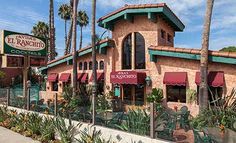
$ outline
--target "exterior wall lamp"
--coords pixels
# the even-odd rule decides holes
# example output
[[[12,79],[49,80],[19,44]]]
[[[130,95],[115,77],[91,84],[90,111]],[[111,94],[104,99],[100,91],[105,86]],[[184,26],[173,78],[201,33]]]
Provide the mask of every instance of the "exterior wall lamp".
[[[145,79],[147,86],[150,86],[151,85],[152,81],[150,77],[151,76],[147,76]]]

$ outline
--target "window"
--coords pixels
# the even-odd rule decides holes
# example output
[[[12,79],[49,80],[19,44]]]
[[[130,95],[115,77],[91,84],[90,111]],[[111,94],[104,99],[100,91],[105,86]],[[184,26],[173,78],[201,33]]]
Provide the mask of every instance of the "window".
[[[81,61],[79,64],[79,70],[82,70],[83,65]]]
[[[104,82],[98,82],[97,85],[97,91],[98,95],[103,95],[104,93]]]
[[[92,61],[90,61],[89,64],[89,70],[92,70]]]
[[[104,62],[102,61],[100,61],[99,66],[100,70],[104,70]]]
[[[184,86],[174,86],[168,85],[167,88],[167,101],[176,102],[186,103],[186,87]]]
[[[165,31],[161,29],[161,38],[165,39],[166,35],[166,32]]]
[[[52,82],[52,91],[58,91],[58,82]]]
[[[135,86],[135,105],[140,106],[144,105],[144,86]]]
[[[131,64],[132,64],[131,58],[132,59],[131,55],[132,51],[132,34],[130,34],[124,39],[123,43],[122,56],[122,69],[130,69],[132,68]]]
[[[84,70],[87,70],[87,62],[84,62]]]
[[[131,105],[132,103],[132,85],[123,85],[123,99],[125,104],[127,104]]]
[[[145,69],[145,41],[143,37],[140,33],[135,33],[135,69]]]
[[[171,43],[172,41],[172,37],[169,33],[167,36],[167,41]]]
[[[222,97],[223,93],[223,88],[221,87],[216,87],[210,86],[208,90],[208,100],[210,103],[210,105],[214,105],[213,101],[215,101],[220,98]],[[197,86],[197,102],[199,105],[199,86]]]

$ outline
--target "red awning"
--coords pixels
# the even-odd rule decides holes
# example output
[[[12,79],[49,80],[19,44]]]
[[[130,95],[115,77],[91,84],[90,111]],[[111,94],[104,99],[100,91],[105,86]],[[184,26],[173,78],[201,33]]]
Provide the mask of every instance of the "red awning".
[[[71,73],[62,73],[60,76],[59,81],[66,82],[68,82],[70,79]]]
[[[185,72],[165,72],[163,83],[167,85],[173,85],[182,86],[186,86],[187,80],[187,73]]]
[[[81,81],[82,77],[83,77],[84,73],[78,73],[77,78],[78,81]]]
[[[101,73],[97,73],[97,80],[98,82],[104,80],[104,73],[103,72]],[[89,81],[92,82],[93,80],[93,74],[92,74]]]
[[[57,81],[58,75],[57,73],[52,73],[48,75],[48,80],[49,82],[53,82]]]
[[[88,81],[88,73],[84,73],[83,72],[82,77],[80,81],[82,83],[87,83]]]
[[[222,71],[210,71],[208,74],[208,84],[209,86],[218,87],[223,87],[225,82],[224,81],[224,72]],[[201,82],[200,77],[200,72],[196,72],[195,81],[196,84],[199,85],[200,85],[200,80]]]
[[[145,82],[146,74],[145,72],[129,71],[113,71],[115,72],[111,72],[110,77],[110,82],[114,84],[144,84]]]

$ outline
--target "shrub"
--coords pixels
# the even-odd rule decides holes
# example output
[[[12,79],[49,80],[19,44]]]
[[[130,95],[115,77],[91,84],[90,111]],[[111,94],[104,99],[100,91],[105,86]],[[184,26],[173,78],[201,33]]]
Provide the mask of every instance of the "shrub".
[[[98,131],[94,128],[95,129],[90,129],[94,127],[91,127],[91,128],[86,128],[82,131],[80,133],[80,137],[79,139],[75,139],[80,143],[112,143],[111,140],[106,141],[105,139],[102,139],[101,134],[102,136],[101,131]]]
[[[145,135],[149,134],[150,128],[150,117],[146,112],[145,110],[138,109],[136,110],[130,110],[127,114],[126,120],[121,123],[123,124],[119,125],[116,125],[116,127],[122,130],[141,135]]]
[[[210,106],[210,103],[209,105],[209,109],[207,109],[199,113],[199,114],[196,118],[192,119],[191,124],[194,128],[200,129],[204,127],[219,127],[219,125],[222,125],[226,127],[227,128],[233,129],[233,124],[236,120],[236,91],[233,89],[230,94],[230,95],[222,97],[218,97],[220,98],[214,100],[214,106]],[[215,97],[214,95],[211,97]]]
[[[75,138],[75,136],[77,133],[76,129],[78,126],[82,126],[81,125],[80,123],[76,125],[70,124],[68,125],[70,126],[67,126],[65,121],[64,119],[60,117],[56,117],[53,122],[54,128],[56,132],[58,132],[59,135],[62,143],[72,143]]]
[[[163,98],[163,90],[159,88],[153,88],[151,93],[149,95],[148,93],[147,100],[148,102],[161,103],[161,102]]]

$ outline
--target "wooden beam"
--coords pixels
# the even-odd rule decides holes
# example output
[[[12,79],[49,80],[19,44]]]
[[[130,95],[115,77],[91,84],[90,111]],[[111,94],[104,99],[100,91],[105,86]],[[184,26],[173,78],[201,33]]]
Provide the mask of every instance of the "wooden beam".
[[[157,23],[157,17],[155,13],[149,12],[148,13],[148,19],[153,22],[156,23]]]
[[[132,23],[133,23],[133,16],[131,14],[125,13],[124,16],[124,20],[126,20]]]

